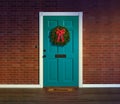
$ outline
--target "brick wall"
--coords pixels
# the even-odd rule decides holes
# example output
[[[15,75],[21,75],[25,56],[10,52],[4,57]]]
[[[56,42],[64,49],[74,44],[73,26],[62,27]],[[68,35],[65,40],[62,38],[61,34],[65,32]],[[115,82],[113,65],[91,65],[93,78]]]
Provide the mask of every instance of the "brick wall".
[[[120,76],[119,78],[120,72],[120,29],[120,14],[119,10],[120,8],[119,6],[120,2],[117,0],[109,0],[109,2],[104,0],[100,0],[93,3],[91,2],[94,0],[91,0],[85,4],[88,6],[84,7],[85,11],[84,16],[84,43],[83,47],[84,51],[83,57],[84,63],[84,83],[88,83],[93,84],[93,83],[98,84],[106,84],[113,83],[120,84]]]
[[[38,84],[38,65],[38,30],[38,15],[39,11],[83,11],[84,15],[83,22],[83,65],[84,83],[94,84],[107,83],[113,83],[120,84],[120,63],[119,65],[120,59],[120,15],[119,11],[120,9],[119,4],[120,4],[119,0],[105,0],[76,0],[74,3],[74,0],[18,0],[0,0],[0,84]]]
[[[38,13],[41,8],[40,0],[36,0],[34,3],[33,0],[8,0],[2,0],[4,1],[0,1],[0,48],[0,84],[37,84],[38,82]]]

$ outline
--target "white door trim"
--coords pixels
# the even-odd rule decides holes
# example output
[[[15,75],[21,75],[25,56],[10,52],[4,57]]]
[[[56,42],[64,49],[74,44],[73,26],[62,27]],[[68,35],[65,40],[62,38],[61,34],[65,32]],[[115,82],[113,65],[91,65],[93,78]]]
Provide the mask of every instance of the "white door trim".
[[[82,77],[83,73],[82,75],[82,64],[83,66],[82,61],[82,46],[83,48],[82,43],[83,43],[82,40],[82,17],[83,13],[81,12],[39,12],[39,70],[40,68],[39,75],[39,79],[40,87],[43,88],[43,16],[79,16],[79,47],[78,51],[79,49],[79,53],[78,57],[79,55],[79,61],[78,59],[79,63],[79,86],[77,87],[82,87],[82,81],[83,83],[82,79],[83,81]]]

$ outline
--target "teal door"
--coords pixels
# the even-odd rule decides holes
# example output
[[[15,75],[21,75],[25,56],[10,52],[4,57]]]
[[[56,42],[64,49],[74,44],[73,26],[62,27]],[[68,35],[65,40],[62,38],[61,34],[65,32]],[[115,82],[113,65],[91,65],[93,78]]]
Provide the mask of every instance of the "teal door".
[[[69,87],[77,87],[78,85],[78,55],[79,51],[78,44],[78,16],[43,16],[43,86],[46,87],[50,87],[55,86],[55,87],[59,86],[60,87],[64,86]],[[53,45],[50,41],[49,35],[50,37],[50,31],[57,26],[63,26],[67,28],[70,34],[70,40],[66,45],[62,46]],[[59,58],[61,57],[54,57],[57,55],[62,55],[66,56],[66,57]]]

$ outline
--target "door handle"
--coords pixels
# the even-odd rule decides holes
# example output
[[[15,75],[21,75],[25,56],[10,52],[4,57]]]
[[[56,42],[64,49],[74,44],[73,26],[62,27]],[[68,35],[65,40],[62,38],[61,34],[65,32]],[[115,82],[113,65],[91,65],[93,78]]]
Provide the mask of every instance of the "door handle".
[[[43,58],[47,57],[45,56],[47,55],[43,55]]]
[[[46,52],[45,48],[43,51],[44,52]]]

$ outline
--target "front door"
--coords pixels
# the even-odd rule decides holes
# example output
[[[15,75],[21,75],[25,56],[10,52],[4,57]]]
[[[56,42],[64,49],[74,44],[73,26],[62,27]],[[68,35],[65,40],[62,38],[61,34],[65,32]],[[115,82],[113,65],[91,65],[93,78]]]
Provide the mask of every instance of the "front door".
[[[79,83],[78,85],[78,55],[79,51],[78,44],[79,34],[78,36],[79,30],[79,20],[78,16],[43,16],[43,86],[46,87],[58,87],[56,86],[63,87],[78,87]],[[63,46],[53,45],[50,40],[50,33],[52,29],[56,27],[57,26],[63,26],[67,28],[69,32],[70,38],[69,42],[67,44]],[[63,56],[61,57],[55,57],[57,56]]]

